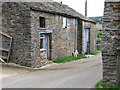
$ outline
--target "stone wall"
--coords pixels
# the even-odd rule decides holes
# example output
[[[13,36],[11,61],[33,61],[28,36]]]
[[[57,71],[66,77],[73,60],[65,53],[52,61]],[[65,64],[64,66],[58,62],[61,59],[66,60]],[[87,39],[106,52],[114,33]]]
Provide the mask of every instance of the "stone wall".
[[[73,19],[75,18],[68,18],[67,16],[67,28],[62,28],[62,20],[63,16],[56,15],[42,12],[35,11],[31,11],[32,19],[31,21],[33,22],[31,23],[35,25],[34,26],[32,25],[32,31],[35,31],[37,33],[39,29],[40,31],[39,22],[39,17],[45,17],[46,24],[46,28],[45,29],[53,30],[53,32],[51,38],[52,38],[51,41],[51,59],[54,60],[58,58],[67,56],[71,56],[75,49],[76,48],[78,47],[75,47],[76,42],[75,41],[76,38],[75,33],[77,29],[77,27],[73,25]],[[39,41],[35,43],[40,43],[39,38],[37,40]],[[39,46],[37,47],[39,48]],[[37,49],[39,50],[41,49]]]
[[[0,1],[0,31],[2,31],[2,3]],[[2,36],[0,34],[0,47],[2,47]],[[1,85],[0,83],[0,90],[2,87],[2,80],[0,80]],[[2,72],[2,65],[0,65],[0,72]],[[0,56],[2,53],[2,51],[0,51]]]
[[[83,21],[79,19],[78,21],[78,25],[77,38],[77,49],[80,54],[82,53],[83,49],[83,33],[82,35],[83,31]]]
[[[0,2],[0,31],[2,31],[2,2]],[[0,34],[0,47],[2,47],[2,36]],[[0,56],[2,54],[1,50],[0,52]]]
[[[98,50],[97,49],[96,43],[97,37],[97,31],[96,24],[94,23],[83,21],[83,30],[86,28],[89,28],[90,29],[89,34],[89,40],[88,53],[91,52]],[[82,47],[82,52],[85,52],[83,51],[84,47],[84,40],[83,38],[82,40],[82,44],[83,42]],[[82,34],[84,39],[84,36],[85,37],[87,37],[83,35],[85,34]],[[83,33],[83,31],[81,32]]]
[[[89,23],[91,27],[90,30],[90,52],[96,51],[97,49],[96,41],[97,39],[97,31],[96,24],[94,23]]]
[[[45,64],[47,59],[46,60],[46,55],[45,51],[40,51],[40,40],[38,32],[39,28],[40,30],[39,23],[39,17],[45,17],[46,21],[46,29],[54,30],[53,31],[53,32],[50,36],[50,42],[51,40],[50,47],[50,55],[52,60],[54,60],[58,58],[67,56],[71,56],[74,51],[77,47],[76,32],[77,34],[77,26],[73,25],[73,19],[75,18],[71,18],[67,17],[67,28],[62,28],[62,18],[65,16],[61,16],[47,13],[35,11],[31,11],[30,8],[26,8],[28,7],[20,4],[21,3],[11,2],[6,2],[1,6],[3,7],[2,12],[3,19],[2,24],[3,28],[2,32],[3,32],[9,35],[14,38],[13,39],[12,48],[10,58],[10,62],[18,64],[25,66],[32,66],[32,67],[40,65],[40,66]]]
[[[120,85],[120,57],[119,59],[120,55],[120,0],[106,0],[105,5],[104,13],[103,26],[103,54],[102,52],[103,60],[103,80],[105,85],[108,84]]]
[[[62,28],[62,21],[64,16],[60,15],[53,14],[41,12],[33,10],[32,10],[24,4],[13,2],[7,2],[3,4],[2,14],[3,16],[3,24],[2,22],[3,28],[2,32],[6,33],[12,37],[13,37],[12,49],[11,51],[10,62],[11,62],[26,66],[30,66],[34,67],[39,65],[41,66],[45,64],[47,60],[45,51],[40,51],[40,39],[39,35],[38,30],[40,30],[40,24],[39,17],[45,17],[45,22],[46,26],[44,29],[54,30],[52,34],[50,34],[50,52],[51,60],[54,60],[58,58],[69,56],[73,55],[72,54],[75,50],[76,48],[81,54],[83,43],[82,44],[83,38],[82,34],[83,30],[83,24],[82,20],[78,20],[78,27],[77,25],[73,25],[73,21],[75,18],[65,16],[67,17],[67,28]],[[91,27],[91,33],[90,31],[91,38],[90,37],[91,43],[90,50],[93,51],[94,51],[95,48],[93,44],[94,40],[91,39],[94,39],[95,39],[94,34],[94,28],[92,23],[89,23]]]
[[[11,53],[10,58],[10,62],[16,63],[19,64],[26,66],[31,66],[31,30],[30,32],[31,26],[30,15],[30,11],[29,9],[22,6],[17,3],[13,2],[9,3],[11,2],[5,2],[7,3],[3,3],[2,8],[2,14],[3,18],[2,23],[3,28],[2,31],[3,32],[9,35],[13,38]]]

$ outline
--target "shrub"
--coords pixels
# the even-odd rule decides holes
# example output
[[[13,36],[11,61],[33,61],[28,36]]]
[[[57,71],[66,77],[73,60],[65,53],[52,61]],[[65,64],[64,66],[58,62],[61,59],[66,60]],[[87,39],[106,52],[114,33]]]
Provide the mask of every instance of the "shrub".
[[[120,86],[110,85],[103,86],[103,81],[101,80],[102,81],[98,81],[96,85],[97,90],[120,90]]]
[[[102,42],[102,32],[99,32],[98,34],[96,43],[99,44],[103,43]]]

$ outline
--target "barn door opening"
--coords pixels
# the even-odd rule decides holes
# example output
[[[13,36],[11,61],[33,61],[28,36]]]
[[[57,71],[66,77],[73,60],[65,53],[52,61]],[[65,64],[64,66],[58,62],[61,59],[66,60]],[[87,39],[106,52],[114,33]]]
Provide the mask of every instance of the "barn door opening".
[[[40,35],[40,49],[45,49],[46,51],[47,59],[50,60],[51,60],[51,44],[52,40],[51,42],[52,38],[52,30],[40,30],[38,31]]]
[[[90,29],[89,28],[85,28],[87,29],[84,29],[84,51],[83,49],[84,54],[89,53],[89,47],[90,49],[89,42],[90,38],[89,40],[90,37],[89,36]]]

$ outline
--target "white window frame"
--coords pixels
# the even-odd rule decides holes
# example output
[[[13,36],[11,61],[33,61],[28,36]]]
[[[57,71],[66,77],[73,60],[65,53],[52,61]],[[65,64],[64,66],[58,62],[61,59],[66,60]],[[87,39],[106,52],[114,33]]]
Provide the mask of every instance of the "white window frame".
[[[74,18],[73,21],[73,25],[76,26],[77,24],[77,19]]]
[[[39,27],[41,28],[45,28],[46,26],[46,22],[44,21],[46,21],[45,18],[46,17],[39,17]],[[42,23],[41,24],[41,22],[42,22]],[[43,25],[43,23],[44,23],[44,24]]]
[[[63,17],[62,22],[62,26],[63,28],[67,28],[67,17]]]
[[[45,47],[44,47],[45,43],[45,35],[40,35],[40,45],[41,45],[41,39],[43,39],[43,47],[42,45],[43,48],[41,48],[41,46],[40,47],[40,50],[45,50]]]

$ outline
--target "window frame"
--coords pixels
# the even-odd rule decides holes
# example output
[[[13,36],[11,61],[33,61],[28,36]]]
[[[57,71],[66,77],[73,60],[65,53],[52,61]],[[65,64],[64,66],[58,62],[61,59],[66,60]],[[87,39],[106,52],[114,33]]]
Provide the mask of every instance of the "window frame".
[[[41,34],[40,37],[40,50],[46,49],[44,47],[45,39],[45,35]],[[41,40],[43,40],[42,45],[42,49],[41,46]]]
[[[67,17],[63,17],[62,20],[62,28],[67,28]]]
[[[39,20],[39,27],[41,28],[45,28],[46,26],[46,22],[45,17],[41,17],[40,15]]]
[[[75,17],[73,20],[73,25],[76,26],[77,26],[77,19]]]

